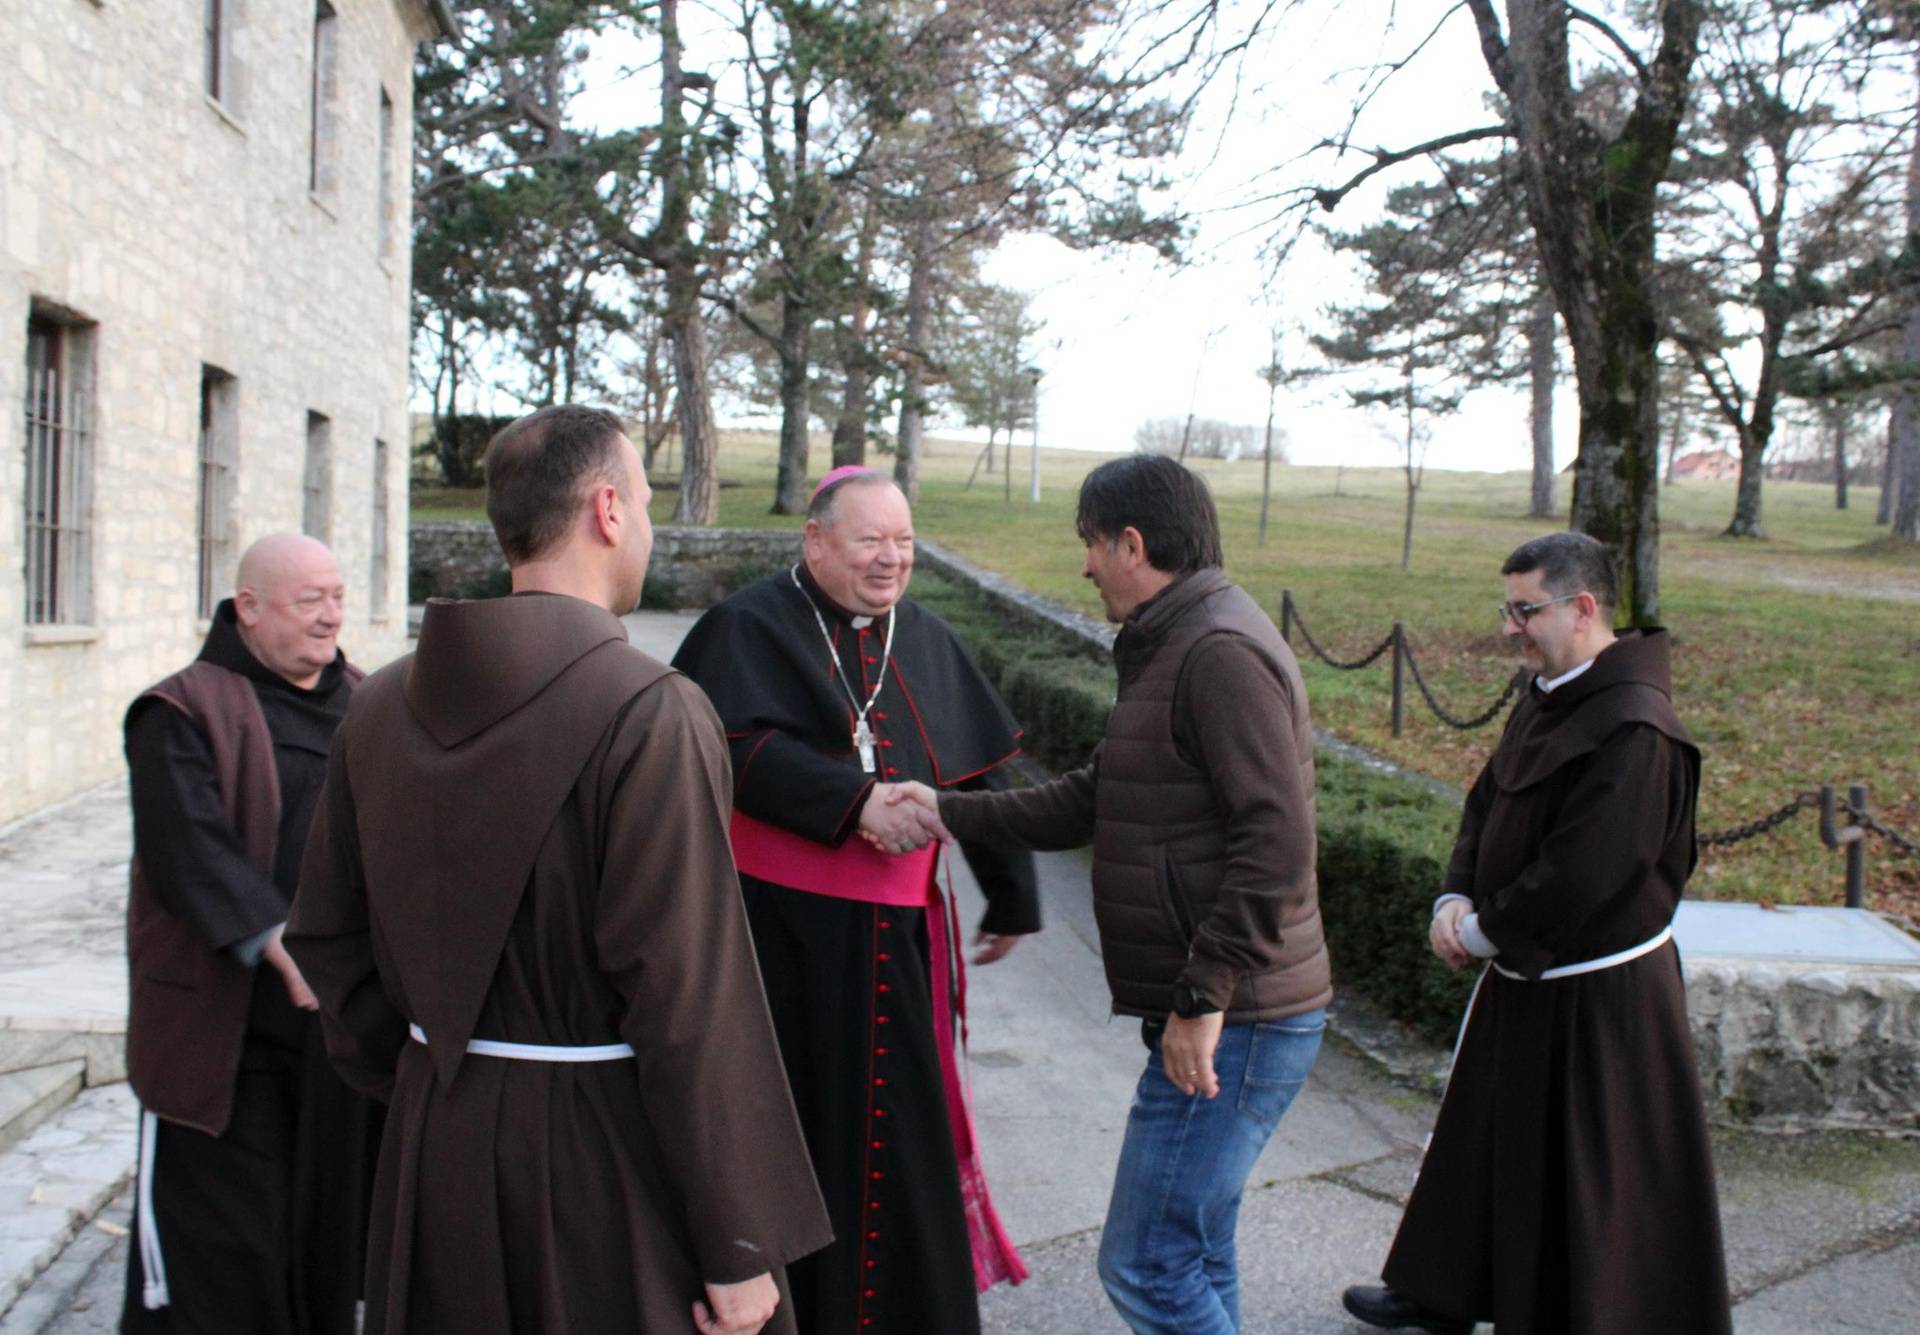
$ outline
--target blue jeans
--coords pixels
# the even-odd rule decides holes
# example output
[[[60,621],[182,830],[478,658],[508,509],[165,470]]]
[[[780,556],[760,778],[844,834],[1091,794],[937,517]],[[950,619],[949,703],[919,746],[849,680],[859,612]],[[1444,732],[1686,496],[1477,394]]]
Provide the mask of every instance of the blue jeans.
[[[1131,1108],[1099,1254],[1098,1270],[1109,1297],[1130,1329],[1140,1335],[1232,1335],[1240,1329],[1235,1235],[1244,1181],[1313,1066],[1325,1026],[1325,1010],[1314,1010],[1270,1023],[1226,1025],[1213,1060],[1221,1091],[1215,1099],[1184,1095],[1167,1079],[1162,1062],[1160,1026],[1145,1027],[1149,1056]]]

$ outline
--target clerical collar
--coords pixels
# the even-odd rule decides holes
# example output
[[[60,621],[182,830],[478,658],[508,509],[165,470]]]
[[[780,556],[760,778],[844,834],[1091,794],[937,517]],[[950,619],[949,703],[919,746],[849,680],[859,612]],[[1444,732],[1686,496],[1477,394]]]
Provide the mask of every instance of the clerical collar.
[[[1550,680],[1544,679],[1536,674],[1535,682],[1543,693],[1551,693],[1556,689],[1576,679],[1589,670],[1597,660],[1597,655],[1565,673]]]
[[[838,619],[846,621],[856,630],[865,630],[882,618],[864,614],[856,614],[842,606],[824,591],[813,576],[805,561],[801,560],[795,564],[792,574],[795,581],[816,606],[824,609]]]

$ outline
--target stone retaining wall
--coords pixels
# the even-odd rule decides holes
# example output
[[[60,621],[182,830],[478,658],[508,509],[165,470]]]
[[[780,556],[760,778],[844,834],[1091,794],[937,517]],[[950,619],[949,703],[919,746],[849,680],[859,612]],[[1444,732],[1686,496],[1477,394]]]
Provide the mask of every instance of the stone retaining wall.
[[[1717,1115],[1761,1125],[1820,1126],[1920,1131],[1920,969],[1869,965],[1823,966],[1697,956],[1686,961],[1688,1007],[1706,1102]]]

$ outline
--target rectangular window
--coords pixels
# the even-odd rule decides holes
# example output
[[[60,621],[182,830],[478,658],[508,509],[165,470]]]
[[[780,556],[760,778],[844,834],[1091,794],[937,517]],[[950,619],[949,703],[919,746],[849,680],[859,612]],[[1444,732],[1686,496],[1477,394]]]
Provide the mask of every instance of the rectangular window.
[[[236,378],[218,368],[203,365],[200,400],[197,610],[202,619],[210,618],[232,584],[236,540],[233,519],[238,430],[238,395]]]
[[[227,19],[225,0],[204,0],[204,85],[207,95],[218,102],[226,91],[226,69]]]
[[[24,511],[26,620],[29,625],[86,625],[92,621],[92,582],[91,501],[93,466],[90,412],[93,330],[91,324],[37,309],[29,314],[26,362]]]
[[[394,105],[386,90],[381,88],[379,102],[378,169],[377,187],[380,253],[384,258],[393,255],[395,223],[393,178],[395,170],[394,155],[396,125]]]
[[[323,542],[330,542],[330,528],[332,492],[331,423],[325,415],[310,411],[307,416],[306,448],[303,487],[303,509],[302,532]]]
[[[390,452],[386,442],[376,439],[374,443],[372,478],[372,525],[370,547],[370,613],[373,619],[384,619],[388,611],[389,555],[389,486]]]
[[[317,0],[314,17],[312,50],[309,189],[316,195],[326,196],[332,194],[336,119],[336,60],[337,18],[333,6],[326,0]]]

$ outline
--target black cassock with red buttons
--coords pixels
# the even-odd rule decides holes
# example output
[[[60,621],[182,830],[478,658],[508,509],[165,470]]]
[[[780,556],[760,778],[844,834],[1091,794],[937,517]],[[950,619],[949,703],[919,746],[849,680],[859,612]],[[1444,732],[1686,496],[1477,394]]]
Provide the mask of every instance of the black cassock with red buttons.
[[[897,1331],[923,1335],[972,1335],[979,1327],[968,1227],[934,1031],[928,912],[812,893],[743,874],[742,885],[783,1058],[836,1237],[835,1244],[787,1269],[800,1330],[818,1335]],[[1001,787],[1005,766],[1019,751],[1019,731],[1007,709],[945,623],[907,598],[895,608],[890,654],[887,618],[858,618],[826,599],[802,566],[755,583],[712,609],[693,627],[673,662],[708,692],[727,730],[740,812],[828,846],[856,837],[859,813],[874,783],[912,779],[948,788]],[[989,902],[979,928],[996,934],[1037,932],[1040,918],[1031,854],[966,844],[962,850]],[[854,744],[857,711],[869,698],[875,772],[865,772]]]

